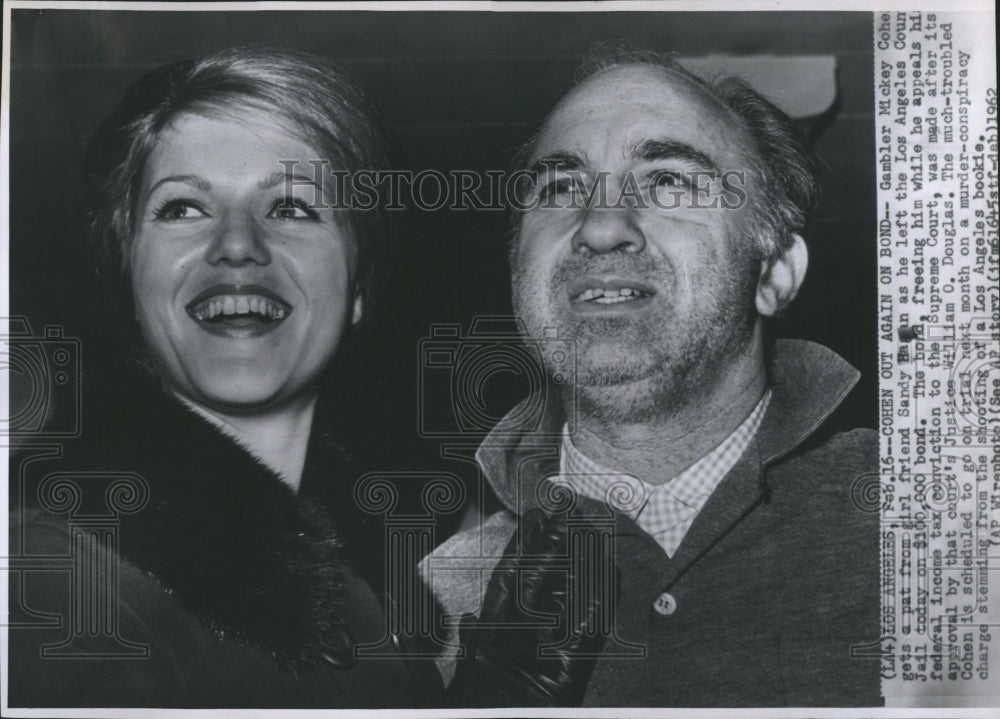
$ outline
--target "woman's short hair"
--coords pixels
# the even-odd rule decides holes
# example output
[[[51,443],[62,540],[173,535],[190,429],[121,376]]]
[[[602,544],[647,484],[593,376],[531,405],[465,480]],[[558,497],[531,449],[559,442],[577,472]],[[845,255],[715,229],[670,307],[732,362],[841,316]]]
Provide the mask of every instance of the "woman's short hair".
[[[225,115],[247,108],[261,109],[300,134],[300,138],[321,154],[321,158],[294,158],[304,162],[311,159],[329,161],[331,170],[350,172],[384,170],[389,165],[386,135],[377,111],[357,84],[340,69],[323,58],[288,50],[249,48],[231,48],[194,61],[177,62],[152,70],[130,86],[114,112],[102,123],[88,146],[85,162],[87,185],[87,220],[90,239],[99,252],[99,270],[104,282],[132,299],[126,282],[144,166],[161,135],[180,114]],[[357,245],[358,289],[364,299],[367,319],[374,305],[373,284],[379,259],[391,233],[389,215],[380,205],[368,210],[348,210],[348,225]]]

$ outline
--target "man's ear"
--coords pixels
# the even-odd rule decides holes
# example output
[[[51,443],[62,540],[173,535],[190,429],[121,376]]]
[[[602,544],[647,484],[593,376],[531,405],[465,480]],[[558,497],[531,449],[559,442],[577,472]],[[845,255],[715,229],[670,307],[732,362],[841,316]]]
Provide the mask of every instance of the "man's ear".
[[[808,265],[808,250],[801,235],[793,234],[792,243],[780,256],[762,261],[756,296],[756,307],[759,314],[766,317],[771,317],[782,312],[794,299],[805,277]]]
[[[356,292],[354,301],[352,319],[352,325],[357,325],[363,317],[363,301],[359,292]]]

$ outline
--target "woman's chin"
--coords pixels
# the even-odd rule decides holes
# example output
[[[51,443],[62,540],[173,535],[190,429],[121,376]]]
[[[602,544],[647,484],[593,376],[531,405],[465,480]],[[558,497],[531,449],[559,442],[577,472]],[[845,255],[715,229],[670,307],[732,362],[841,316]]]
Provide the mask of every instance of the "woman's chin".
[[[296,399],[307,400],[315,393],[304,389],[299,392],[293,392],[278,383],[261,378],[245,378],[229,377],[207,384],[200,384],[192,387],[172,388],[181,398],[211,412],[237,416],[247,416],[272,412],[296,403]]]

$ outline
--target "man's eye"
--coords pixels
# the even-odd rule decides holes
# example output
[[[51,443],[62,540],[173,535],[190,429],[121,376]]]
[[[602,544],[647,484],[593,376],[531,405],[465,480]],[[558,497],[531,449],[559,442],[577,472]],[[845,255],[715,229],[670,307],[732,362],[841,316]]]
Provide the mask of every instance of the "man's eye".
[[[318,219],[318,213],[302,201],[291,198],[285,198],[275,205],[268,213],[266,217],[270,219],[287,220]]]
[[[576,192],[580,189],[577,181],[569,177],[559,177],[548,182],[542,185],[538,191],[538,196],[539,200],[543,201],[547,199]]]
[[[651,181],[651,185],[655,188],[686,187],[690,185],[687,178],[677,171],[659,171],[652,176]]]
[[[172,221],[177,221],[195,219],[208,216],[206,212],[194,202],[187,200],[169,200],[158,207],[154,213],[154,217],[159,220]]]

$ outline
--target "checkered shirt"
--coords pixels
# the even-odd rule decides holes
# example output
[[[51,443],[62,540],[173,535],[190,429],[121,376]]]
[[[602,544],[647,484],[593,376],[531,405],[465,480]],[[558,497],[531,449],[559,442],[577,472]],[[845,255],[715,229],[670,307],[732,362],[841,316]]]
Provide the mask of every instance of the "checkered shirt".
[[[735,464],[754,438],[771,398],[771,391],[767,390],[752,412],[722,443],[670,481],[660,485],[652,485],[633,476],[605,468],[585,456],[572,444],[566,424],[563,429],[559,477],[551,478],[555,483],[567,485],[580,494],[603,502],[616,511],[626,514],[657,541],[669,557],[674,554],[698,513],[722,479]]]

